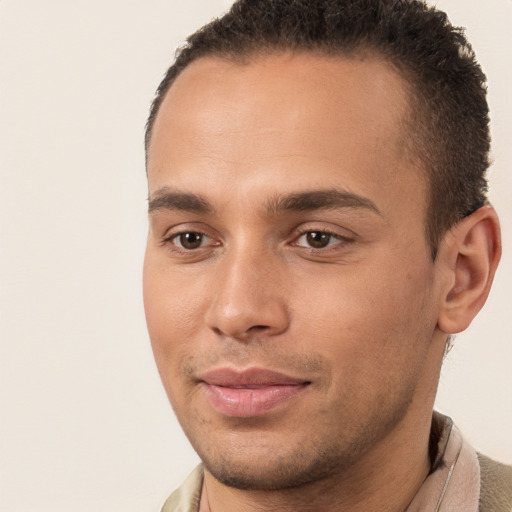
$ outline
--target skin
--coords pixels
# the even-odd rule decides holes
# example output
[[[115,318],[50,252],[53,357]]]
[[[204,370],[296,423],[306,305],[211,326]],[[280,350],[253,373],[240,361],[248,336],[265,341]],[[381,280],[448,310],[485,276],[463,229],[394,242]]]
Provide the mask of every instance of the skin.
[[[444,237],[434,262],[425,235],[427,186],[425,175],[404,149],[402,128],[409,110],[405,83],[389,64],[375,58],[353,60],[308,54],[282,54],[260,57],[245,65],[205,57],[187,67],[170,89],[157,117],[148,153],[150,227],[144,269],[144,298],[148,327],[156,361],[165,388],[178,419],[206,467],[201,511],[405,510],[430,469],[427,450],[431,415],[447,334],[465,329],[485,300],[499,255],[499,229],[493,210],[485,207]],[[241,370],[256,367],[280,372],[308,383],[300,392],[263,415],[239,418],[220,413],[212,404],[199,376],[220,366]],[[318,207],[328,199],[329,208]]]

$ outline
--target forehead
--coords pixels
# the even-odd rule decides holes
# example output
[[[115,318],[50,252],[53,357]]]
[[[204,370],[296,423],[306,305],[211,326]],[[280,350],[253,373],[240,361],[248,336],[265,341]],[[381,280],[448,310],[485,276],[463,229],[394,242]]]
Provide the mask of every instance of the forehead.
[[[375,57],[358,57],[328,56],[318,53],[281,53],[255,57],[247,63],[234,62],[214,57],[206,57],[193,62],[179,75],[166,95],[158,113],[153,132],[156,138],[160,129],[178,128],[183,136],[186,129],[192,127],[195,134],[199,125],[208,119],[208,124],[204,128],[213,134],[226,120],[233,127],[248,128],[252,131],[287,125],[292,128],[299,115],[304,114],[309,117],[311,132],[315,129],[314,122],[321,119],[323,125],[336,129],[353,129],[353,123],[364,124],[366,129],[373,128],[381,134],[398,135],[408,108],[404,92],[406,83],[389,63]],[[246,126],[247,116],[250,115],[250,124]],[[218,122],[212,125],[214,114]]]
[[[397,184],[424,188],[417,172],[404,157],[405,126],[409,108],[406,83],[389,63],[374,57],[349,58],[308,53],[299,54],[283,53],[258,57],[244,64],[210,57],[200,59],[187,67],[178,77],[166,95],[156,119],[148,152],[148,171],[150,194],[164,186],[192,186],[206,189],[220,179],[240,180],[246,178],[254,184],[266,180],[280,186],[293,187],[300,176],[299,188],[306,186],[343,188],[364,196],[396,190]],[[277,175],[281,176],[283,183],[274,183]]]

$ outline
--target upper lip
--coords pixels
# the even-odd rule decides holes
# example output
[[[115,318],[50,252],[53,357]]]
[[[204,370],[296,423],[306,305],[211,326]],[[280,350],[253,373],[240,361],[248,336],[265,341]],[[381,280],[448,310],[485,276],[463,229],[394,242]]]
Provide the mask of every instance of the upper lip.
[[[242,370],[226,367],[208,371],[198,376],[199,380],[211,385],[227,387],[245,387],[254,386],[261,387],[277,385],[302,385],[310,383],[307,380],[290,376],[276,371],[260,368],[251,368]]]

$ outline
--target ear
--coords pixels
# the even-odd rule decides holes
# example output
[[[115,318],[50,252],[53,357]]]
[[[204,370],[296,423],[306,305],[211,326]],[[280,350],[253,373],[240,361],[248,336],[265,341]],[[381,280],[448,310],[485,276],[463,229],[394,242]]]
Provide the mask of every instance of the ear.
[[[440,245],[436,265],[440,265],[443,278],[443,286],[438,321],[438,326],[445,334],[454,334],[467,328],[486,301],[501,254],[501,241],[499,220],[495,211],[489,204],[480,208],[474,213],[458,222],[446,235]]]

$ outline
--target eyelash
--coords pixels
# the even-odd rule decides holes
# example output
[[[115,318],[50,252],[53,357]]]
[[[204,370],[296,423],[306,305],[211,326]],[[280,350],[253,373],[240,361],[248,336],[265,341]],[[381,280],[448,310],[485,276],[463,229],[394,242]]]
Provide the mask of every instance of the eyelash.
[[[183,253],[190,253],[195,252],[199,249],[203,249],[206,247],[202,245],[204,238],[214,240],[204,233],[199,231],[191,231],[184,231],[172,234],[163,239],[163,244],[170,246],[172,251]],[[192,248],[187,248],[183,247],[183,243],[181,241],[181,246],[177,245],[174,241],[188,235],[193,235],[197,236],[201,238],[201,243],[198,247]],[[218,245],[218,243],[214,243],[211,247]]]
[[[306,229],[297,233],[290,245],[315,253],[324,253],[331,250],[335,250],[340,243],[343,247],[355,240],[352,238],[346,237],[325,229]],[[173,252],[184,254],[195,254],[200,250],[214,247],[220,245],[220,242],[215,243],[214,239],[203,232],[190,230],[191,231],[183,231],[172,234],[163,239],[163,245],[168,245]],[[328,237],[327,244],[322,247],[313,247],[310,240],[307,245],[303,245],[299,244],[300,239],[312,234],[321,235],[321,237]],[[183,247],[183,241],[182,239],[179,246],[176,241],[185,236],[194,235],[201,238],[199,246],[190,248]],[[207,245],[203,245],[204,239],[211,239],[214,243]],[[335,243],[332,243],[334,239]]]
[[[309,250],[313,252],[325,252],[329,250],[335,250],[337,244],[346,245],[354,241],[353,239],[341,235],[333,232],[326,229],[309,229],[299,232],[299,233],[294,240],[293,245]],[[298,244],[298,241],[303,237],[310,235],[311,234],[318,234],[329,237],[328,243],[323,247],[312,247],[309,242],[307,247]],[[334,239],[335,243],[331,243]]]

